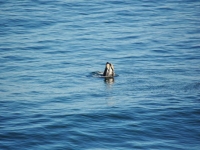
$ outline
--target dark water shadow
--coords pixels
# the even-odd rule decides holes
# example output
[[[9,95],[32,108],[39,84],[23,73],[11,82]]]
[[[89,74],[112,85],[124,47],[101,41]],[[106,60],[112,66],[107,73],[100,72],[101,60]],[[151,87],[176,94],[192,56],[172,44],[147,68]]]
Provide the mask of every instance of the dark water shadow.
[[[114,77],[104,76],[103,77],[103,72],[97,71],[93,72],[91,72],[90,75],[86,76],[88,77],[92,77],[103,78],[112,78],[120,76],[117,74],[116,73]]]

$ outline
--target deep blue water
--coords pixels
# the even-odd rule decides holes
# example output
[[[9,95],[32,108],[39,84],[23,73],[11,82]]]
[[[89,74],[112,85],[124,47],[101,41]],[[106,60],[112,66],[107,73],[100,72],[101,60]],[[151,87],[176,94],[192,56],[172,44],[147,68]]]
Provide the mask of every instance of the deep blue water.
[[[35,149],[58,150],[82,149],[97,150],[111,149],[115,150],[146,149],[170,150],[174,149],[187,150],[200,150],[200,10],[200,0],[166,0],[160,1],[134,0],[95,0],[91,1],[77,0],[55,0],[13,1],[9,0],[0,2],[0,137],[0,150],[26,149],[31,150]],[[96,78],[91,76],[91,72],[98,71],[103,71],[107,60],[115,66],[115,71],[119,76],[115,78],[113,83],[105,82],[103,78]]]

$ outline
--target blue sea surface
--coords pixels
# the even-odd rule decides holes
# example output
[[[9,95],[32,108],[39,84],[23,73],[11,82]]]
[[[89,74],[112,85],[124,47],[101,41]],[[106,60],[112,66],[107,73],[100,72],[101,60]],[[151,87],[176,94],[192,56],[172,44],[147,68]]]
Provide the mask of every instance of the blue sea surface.
[[[200,0],[164,0],[160,1],[152,0],[92,0],[59,0],[55,1],[49,0],[32,0],[14,1],[0,1],[0,150],[7,150],[90,150],[128,150],[132,149],[143,150],[200,150]],[[91,72],[104,70],[106,62],[114,64],[116,76],[112,82],[105,82],[104,78],[92,77]]]

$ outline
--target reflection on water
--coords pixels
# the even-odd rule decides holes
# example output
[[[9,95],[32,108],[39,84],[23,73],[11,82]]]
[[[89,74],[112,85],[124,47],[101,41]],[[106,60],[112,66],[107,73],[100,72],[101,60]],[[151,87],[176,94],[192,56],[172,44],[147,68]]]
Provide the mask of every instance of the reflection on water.
[[[106,77],[104,81],[105,81],[105,83],[109,84],[113,84],[114,82],[114,77]]]
[[[105,88],[106,95],[105,99],[106,99],[107,106],[112,107],[116,105],[116,101],[113,95],[113,89],[114,81],[114,77],[106,77],[104,80],[104,81],[106,85],[106,90]]]
[[[111,96],[109,97],[107,97],[106,102],[107,102],[107,106],[112,107],[114,107],[116,104],[116,100]]]

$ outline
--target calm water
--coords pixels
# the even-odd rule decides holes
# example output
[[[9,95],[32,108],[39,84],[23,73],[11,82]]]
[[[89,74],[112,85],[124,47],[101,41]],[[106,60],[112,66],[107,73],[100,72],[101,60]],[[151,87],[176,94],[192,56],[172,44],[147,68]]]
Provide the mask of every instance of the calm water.
[[[11,1],[0,2],[0,112],[0,150],[26,149],[31,150],[39,149],[54,150],[86,149],[90,150],[111,149],[115,150],[146,149],[160,149],[200,150],[200,145],[200,17],[200,1],[196,0],[165,0],[161,1],[131,0],[96,0],[92,1],[76,0],[59,0]],[[115,65],[115,71],[119,76],[115,78],[114,83],[105,82],[103,78],[96,78],[91,76],[91,72],[98,71],[103,71],[107,60]]]

